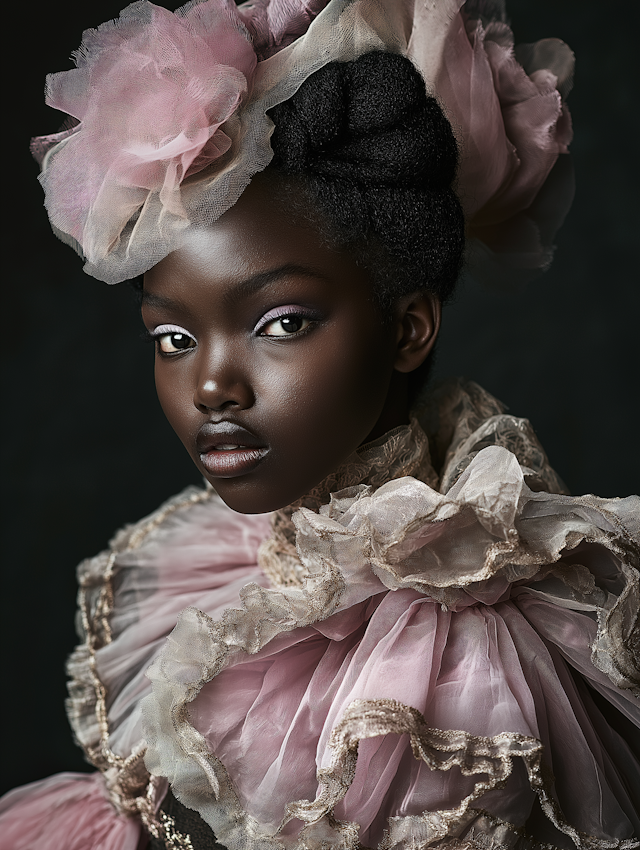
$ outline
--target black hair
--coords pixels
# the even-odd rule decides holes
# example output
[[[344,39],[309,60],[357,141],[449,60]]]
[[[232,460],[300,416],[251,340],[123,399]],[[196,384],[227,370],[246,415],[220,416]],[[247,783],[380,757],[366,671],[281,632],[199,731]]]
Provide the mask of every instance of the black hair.
[[[309,77],[290,99],[272,108],[268,113],[275,125],[271,143],[275,155],[267,171],[289,185],[288,202],[298,194],[297,213],[316,208],[328,239],[334,246],[350,249],[362,266],[371,272],[376,297],[383,308],[389,308],[398,297],[417,291],[429,291],[445,302],[452,295],[461,266],[464,243],[464,220],[461,206],[453,188],[458,164],[458,151],[453,132],[437,100],[427,94],[424,80],[409,59],[394,53],[374,51],[347,62],[331,62]]]

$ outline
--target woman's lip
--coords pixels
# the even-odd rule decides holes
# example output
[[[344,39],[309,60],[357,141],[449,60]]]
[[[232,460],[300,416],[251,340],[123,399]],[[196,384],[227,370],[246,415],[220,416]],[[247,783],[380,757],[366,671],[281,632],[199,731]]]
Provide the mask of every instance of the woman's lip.
[[[201,456],[215,450],[221,450],[225,446],[232,446],[242,450],[259,449],[265,449],[265,442],[242,426],[230,421],[209,422],[203,424],[196,437],[196,449]]]
[[[240,446],[236,449],[224,450],[216,448],[200,453],[200,461],[210,476],[222,478],[232,478],[246,474],[254,470],[268,453],[269,449],[264,447],[255,447]]]

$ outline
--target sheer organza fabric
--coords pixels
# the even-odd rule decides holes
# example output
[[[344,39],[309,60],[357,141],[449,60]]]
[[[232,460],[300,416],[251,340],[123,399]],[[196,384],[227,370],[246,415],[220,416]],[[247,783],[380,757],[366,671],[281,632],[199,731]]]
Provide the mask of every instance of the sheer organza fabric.
[[[456,386],[428,406],[438,431],[427,440],[418,422],[367,450],[346,469],[347,490],[330,493],[317,511],[305,506],[280,520],[295,527],[302,572],[266,579],[257,556],[278,526],[273,517],[235,515],[211,493],[191,490],[115,539],[112,551],[83,564],[80,575],[96,622],[108,563],[112,564],[114,600],[109,637],[95,653],[97,673],[107,692],[108,747],[125,758],[147,746],[146,767],[170,781],[174,795],[199,813],[229,849],[373,846],[407,848],[443,842],[456,846],[532,847],[545,842],[557,847],[631,847],[639,826],[631,799],[640,775],[637,757],[596,706],[589,689],[596,690],[639,726],[637,691],[638,499],[574,498],[529,488],[556,479],[524,422],[500,413],[500,406],[472,385]],[[70,717],[79,740],[103,770],[103,777],[62,775],[14,792],[3,803],[2,828],[15,848],[134,849],[141,834],[138,819],[126,816],[127,774],[101,763],[101,725],[86,643],[71,660]],[[410,462],[431,479],[429,452],[446,456],[443,481],[457,470],[446,494],[412,476],[374,485],[382,465],[401,470]],[[503,444],[521,445],[521,464]]]
[[[17,789],[4,796],[0,802],[0,816],[2,827],[0,846],[9,850],[35,850],[42,847],[51,850],[138,850],[142,830],[139,822],[115,811],[106,789],[103,774],[62,773]]]

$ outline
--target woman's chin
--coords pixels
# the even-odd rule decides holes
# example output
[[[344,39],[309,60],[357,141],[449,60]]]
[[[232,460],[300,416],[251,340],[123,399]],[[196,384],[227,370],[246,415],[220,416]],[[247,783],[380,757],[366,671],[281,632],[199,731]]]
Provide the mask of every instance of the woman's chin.
[[[208,475],[206,478],[225,504],[231,509],[242,514],[260,514],[273,512],[287,506],[304,494],[297,489],[286,488],[281,494],[278,488],[258,486],[247,481],[243,481],[241,477],[229,478],[213,477]]]

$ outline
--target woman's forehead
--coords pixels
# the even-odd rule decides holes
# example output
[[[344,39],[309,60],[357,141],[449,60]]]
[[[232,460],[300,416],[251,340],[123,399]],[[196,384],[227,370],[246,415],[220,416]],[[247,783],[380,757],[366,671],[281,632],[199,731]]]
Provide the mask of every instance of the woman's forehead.
[[[299,215],[287,211],[281,197],[276,202],[271,180],[255,180],[236,204],[211,226],[187,229],[181,247],[160,262],[145,275],[145,288],[149,290],[181,288],[190,284],[208,283],[223,287],[241,288],[248,293],[277,278],[292,274],[329,280],[346,277],[369,280],[370,275],[362,270],[350,252],[332,247],[317,227]]]

